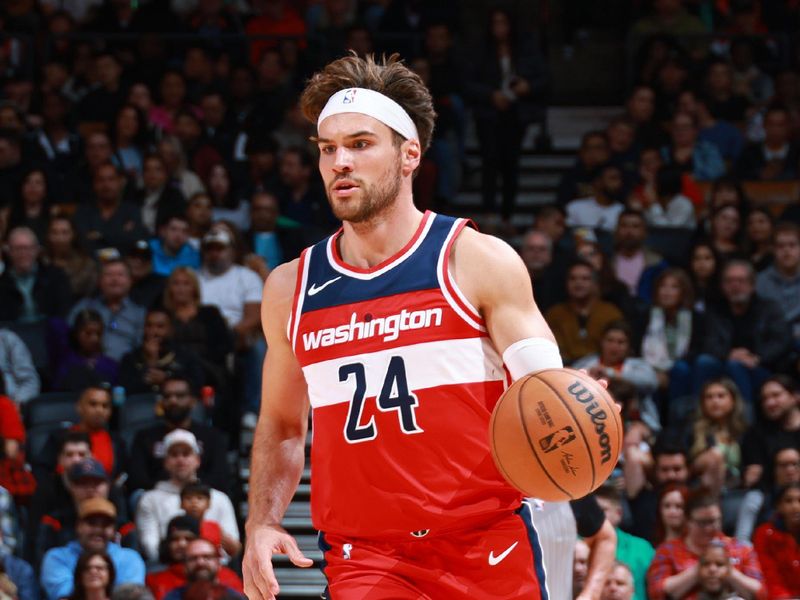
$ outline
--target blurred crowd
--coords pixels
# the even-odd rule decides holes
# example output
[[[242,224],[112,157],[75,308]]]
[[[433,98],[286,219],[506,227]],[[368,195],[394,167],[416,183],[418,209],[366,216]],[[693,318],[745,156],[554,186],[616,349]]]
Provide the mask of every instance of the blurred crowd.
[[[235,478],[239,438],[256,424],[264,352],[259,311],[262,284],[271,270],[338,228],[316,170],[316,150],[307,141],[316,130],[301,114],[297,97],[310,73],[347,52],[399,52],[431,90],[438,116],[433,142],[414,182],[417,206],[464,213],[456,197],[472,178],[467,157],[473,131],[481,160],[479,221],[497,214],[531,274],[537,302],[554,332],[566,363],[605,380],[622,407],[626,430],[622,458],[610,482],[595,495],[617,533],[617,565],[608,580],[603,600],[800,596],[800,206],[800,54],[796,36],[800,5],[772,0],[659,0],[625,3],[631,78],[622,107],[606,128],[584,133],[574,166],[562,174],[553,203],[539,207],[531,230],[514,231],[520,193],[520,159],[528,125],[537,125],[544,140],[552,79],[544,46],[513,11],[418,0],[230,0],[9,0],[0,7],[0,543],[0,599],[241,597],[240,482]],[[584,38],[580,15],[565,11],[570,44]],[[576,596],[587,560],[579,543],[574,561]]]

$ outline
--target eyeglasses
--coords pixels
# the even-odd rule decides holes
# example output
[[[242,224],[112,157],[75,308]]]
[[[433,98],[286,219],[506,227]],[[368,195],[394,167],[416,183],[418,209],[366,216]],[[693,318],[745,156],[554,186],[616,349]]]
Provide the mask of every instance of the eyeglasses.
[[[715,518],[701,519],[695,519],[693,518],[689,520],[699,527],[703,528],[716,527],[721,523],[721,517],[713,517]]]

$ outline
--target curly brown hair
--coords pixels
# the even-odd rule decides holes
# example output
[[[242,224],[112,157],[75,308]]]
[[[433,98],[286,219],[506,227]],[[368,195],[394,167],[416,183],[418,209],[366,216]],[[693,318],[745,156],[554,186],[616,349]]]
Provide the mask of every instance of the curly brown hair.
[[[426,151],[430,144],[434,127],[435,113],[430,93],[420,77],[401,62],[399,54],[395,53],[388,57],[382,56],[378,63],[371,54],[362,59],[354,54],[336,60],[330,63],[322,70],[314,74],[308,83],[300,98],[300,107],[305,117],[315,124],[330,96],[345,88],[358,87],[373,90],[381,93],[398,103],[408,114],[417,128],[422,152]],[[402,142],[403,138],[395,132],[395,143]]]

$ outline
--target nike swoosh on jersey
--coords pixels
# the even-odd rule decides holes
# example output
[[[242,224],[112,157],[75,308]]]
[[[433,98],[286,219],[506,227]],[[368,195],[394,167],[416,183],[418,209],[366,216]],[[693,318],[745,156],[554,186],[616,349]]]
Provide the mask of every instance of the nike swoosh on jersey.
[[[517,541],[500,554],[495,557],[493,551],[491,551],[488,558],[488,562],[490,566],[495,566],[505,559],[514,549],[518,544],[519,542]]]
[[[331,284],[341,279],[341,275],[325,282],[319,286],[312,284],[308,289],[308,295],[312,296],[318,293],[324,289]]]

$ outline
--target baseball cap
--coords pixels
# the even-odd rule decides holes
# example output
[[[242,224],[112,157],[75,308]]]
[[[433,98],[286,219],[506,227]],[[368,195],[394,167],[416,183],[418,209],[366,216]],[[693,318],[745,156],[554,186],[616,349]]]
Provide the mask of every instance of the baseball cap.
[[[78,515],[79,519],[84,519],[93,515],[101,515],[109,517],[110,519],[115,520],[117,516],[116,508],[110,501],[104,498],[95,497],[85,500],[78,506]]]
[[[223,229],[217,229],[210,232],[202,239],[203,245],[218,244],[226,246],[232,245],[232,240],[230,234]]]
[[[147,240],[141,239],[135,242],[130,248],[128,252],[128,256],[134,256],[139,257],[146,260],[150,260],[152,257],[152,251],[150,246]]]
[[[164,437],[163,442],[164,453],[166,454],[173,445],[182,444],[189,446],[195,453],[200,454],[200,449],[195,435],[189,431],[182,429],[175,429]]]
[[[90,478],[108,480],[108,475],[102,465],[95,458],[86,458],[75,464],[68,470],[67,475],[68,480],[73,483],[85,478]]]

